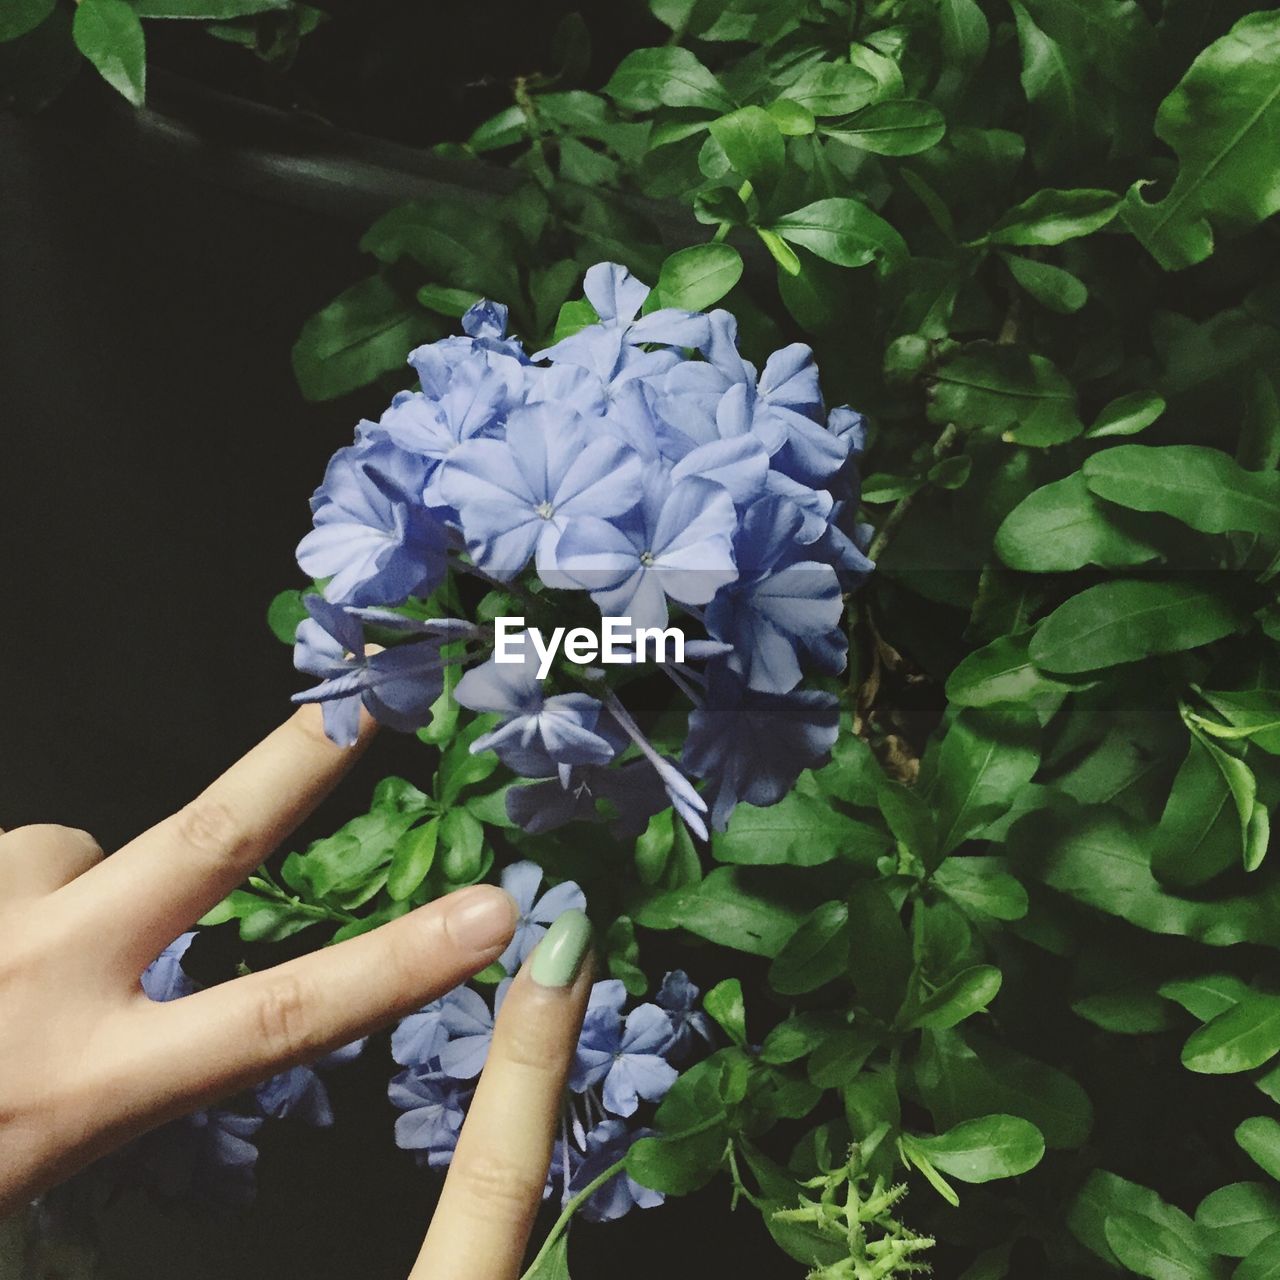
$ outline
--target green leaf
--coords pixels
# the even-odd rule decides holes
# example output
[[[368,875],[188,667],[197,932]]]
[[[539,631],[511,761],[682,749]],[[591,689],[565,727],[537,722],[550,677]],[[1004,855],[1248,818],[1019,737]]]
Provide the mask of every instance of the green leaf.
[[[568,1261],[569,1232],[567,1228],[556,1237],[544,1255],[541,1251],[535,1263],[521,1276],[521,1280],[571,1280]]]
[[[1235,974],[1207,974],[1197,978],[1164,983],[1159,989],[1160,996],[1175,1002],[1202,1022],[1211,1020],[1249,996],[1251,989]]]
[[[1043,1157],[1045,1146],[1041,1133],[1033,1124],[1018,1117],[996,1114],[962,1122],[943,1134],[931,1137],[912,1136],[910,1142],[913,1148],[922,1152],[937,1169],[966,1183],[981,1183],[1022,1174],[1035,1167]]]
[[[291,0],[130,0],[139,18],[227,20],[272,11],[288,10],[291,6]]]
[[[1258,1244],[1244,1259],[1233,1274],[1232,1280],[1280,1280],[1280,1224],[1276,1224],[1278,1228],[1273,1234]]]
[[[1068,1074],[982,1034],[969,1025],[961,1030],[926,1031],[914,1070],[925,1103],[939,1128],[991,1113],[992,1109],[1027,1120],[1041,1132],[1049,1148],[1076,1149],[1088,1139],[1093,1121],[1092,1106],[1083,1088]]]
[[[1120,211],[1120,198],[1110,191],[1093,189],[1044,189],[1005,213],[991,229],[987,239],[994,244],[1020,246],[1050,246],[1091,234],[1110,223]]]
[[[1070,383],[1046,357],[1029,354],[1015,347],[986,342],[969,343],[938,365],[930,391],[928,418],[938,424],[953,423],[965,431],[1004,432],[1005,440],[1042,447],[1079,437],[1084,428],[1076,413],[1076,395]]]
[[[785,161],[785,146],[783,136],[775,120],[767,111],[757,106],[748,106],[715,120],[710,123],[710,135],[718,142],[736,173],[752,182],[754,188],[762,194],[770,191],[783,172]],[[703,248],[728,247],[704,245]]]
[[[1163,267],[1171,271],[1202,261],[1214,251],[1214,229],[1246,230],[1280,209],[1280,186],[1273,161],[1275,140],[1280,131],[1280,11],[1249,13],[1199,54],[1178,85],[1159,106],[1154,131],[1178,156],[1179,166],[1175,182],[1161,201],[1149,204],[1142,192],[1146,182],[1135,183],[1126,196],[1123,217],[1131,230]]]
[[[1192,1034],[1183,1047],[1181,1061],[1190,1070],[1205,1074],[1229,1074],[1253,1069],[1271,1060],[1280,1050],[1280,998],[1252,992],[1233,1007],[1219,1014]]]
[[[808,1075],[810,1083],[822,1090],[845,1087],[858,1078],[871,1054],[880,1046],[884,1035],[872,1025],[837,1030],[828,1035],[814,1051],[808,1062]]]
[[[1094,806],[1067,813],[1041,812],[1016,824],[1011,834],[1011,844],[1020,854],[1020,864],[1046,884],[1082,903],[1156,933],[1182,935],[1217,947],[1247,941],[1280,948],[1280,932],[1275,924],[1280,915],[1280,888],[1273,884],[1253,892],[1208,898],[1182,896],[1163,887],[1151,874],[1145,843],[1133,831],[1131,822],[1117,810]]]
[[[1234,1131],[1237,1144],[1272,1178],[1280,1181],[1280,1122],[1269,1116],[1256,1116],[1241,1122]]]
[[[626,1156],[626,1170],[628,1175],[645,1186],[672,1195],[685,1195],[705,1185],[716,1173],[725,1159],[727,1140],[722,1116],[712,1116],[701,1130],[682,1135],[641,1138],[632,1145]]]
[[[795,1061],[811,1053],[833,1035],[837,1035],[845,1029],[842,1020],[836,1014],[807,1012],[795,1015],[775,1025],[766,1036],[759,1054],[760,1061],[770,1065],[784,1065]]]
[[[1102,1170],[1093,1170],[1068,1211],[1068,1225],[1075,1236],[1087,1247],[1113,1266],[1121,1265],[1108,1241],[1107,1221],[1131,1214],[1174,1236],[1182,1256],[1201,1259],[1209,1266],[1209,1250],[1202,1232],[1185,1213],[1164,1201],[1154,1191]],[[1219,1280],[1212,1272],[1202,1280]]]
[[[664,810],[651,817],[644,832],[635,841],[635,860],[638,875],[642,884],[649,886],[658,884],[669,861],[675,843],[674,816],[673,810]]]
[[[1242,629],[1243,619],[1217,591],[1192,581],[1114,581],[1098,584],[1068,599],[1040,624],[1031,642],[1030,654],[1034,663],[1051,672],[1081,672],[1135,661],[1158,654],[1175,653],[1207,644]]]
[[[1200,738],[1213,762],[1222,774],[1234,802],[1239,825],[1242,865],[1247,872],[1256,870],[1265,856],[1269,841],[1269,821],[1266,806],[1257,801],[1257,781],[1251,769],[1242,760],[1216,745],[1207,738]]]
[[[1236,692],[1201,691],[1199,695],[1221,716],[1228,722],[1229,728],[1198,716],[1195,722],[1202,732],[1221,738],[1249,738],[1254,745],[1271,754],[1280,754],[1280,689],[1255,689]]]
[[[386,371],[403,368],[406,353],[430,335],[424,315],[403,301],[397,292],[381,276],[373,276],[349,288],[306,322],[292,352],[294,373],[303,394],[309,400],[333,399],[369,383]]]
[[[818,799],[793,790],[775,805],[759,807],[743,802],[736,806],[725,831],[712,834],[711,851],[717,861],[740,865],[773,865],[816,866],[842,856],[870,864],[888,845],[882,832],[845,814]]]
[[[946,691],[949,701],[961,706],[988,706],[1003,702],[1027,702],[1040,695],[1063,692],[1071,687],[1045,675],[1032,662],[1029,655],[1031,632],[1023,632],[1017,635],[1000,637],[966,657],[952,672],[947,681]]]
[[[719,112],[731,111],[734,105],[714,75],[688,50],[674,46],[634,50],[623,59],[602,91],[619,106],[629,111],[650,111],[660,106],[704,109]]]
[[[1077,472],[1061,480],[1045,485],[1028,495],[1007,516],[995,534],[995,550],[1008,567],[1029,572],[1058,572],[1074,570],[1092,564],[1114,569],[1151,562],[1161,554],[1153,544],[1126,530],[1120,522],[1123,518],[1092,496],[1083,473]]]
[[[145,100],[146,66],[145,36],[137,12],[124,0],[82,0],[76,11],[71,32],[76,45],[107,82],[135,107],[141,106]]]
[[[807,136],[815,131],[816,121],[813,113],[801,104],[783,98],[769,104],[766,110],[783,136]]]
[[[1166,410],[1166,403],[1163,397],[1152,391],[1136,391],[1112,401],[1101,410],[1093,425],[1085,433],[1085,438],[1094,439],[1137,434],[1158,419]]]
[[[1193,1249],[1182,1235],[1147,1217],[1138,1214],[1122,1212],[1107,1216],[1104,1223],[1105,1238],[1110,1248],[1122,1265],[1132,1272],[1156,1280],[1217,1280],[1208,1251]]]
[[[1096,141],[1099,130],[1092,104],[1072,59],[1062,43],[1050,36],[1024,5],[1011,0],[1021,54],[1021,83],[1032,113],[1034,146],[1033,152],[1042,167],[1065,167],[1079,164],[1082,155]]]
[[[792,85],[784,91],[783,98],[802,106],[816,117],[844,115],[858,110],[872,102],[878,92],[875,78],[866,70],[843,63],[822,62],[811,67]]]
[[[849,951],[848,968],[860,1000],[873,1013],[887,1021],[893,1018],[902,1004],[914,965],[911,945],[898,910],[882,882],[860,882],[848,896],[849,935],[854,942]]]
[[[54,10],[57,0],[10,0],[0,8],[0,43],[11,41],[33,30],[44,22]]]
[[[953,856],[944,860],[933,874],[933,883],[968,912],[1000,920],[1010,921],[1022,919],[1028,911],[1028,897],[1022,884],[1005,870],[1002,860],[994,857],[963,857]]]
[[[1204,533],[1245,532],[1275,536],[1280,534],[1280,472],[1249,472],[1218,449],[1189,445],[1154,447],[1130,443],[1105,449],[1087,459],[1082,470],[1092,493],[1133,510],[1164,513]]]
[[[1069,272],[1050,264],[1012,254],[1002,254],[1003,259],[1017,283],[1033,298],[1047,308],[1059,314],[1073,314],[1084,306],[1088,299],[1088,289],[1081,280]]]
[[[827,261],[846,267],[861,267],[877,259],[893,261],[905,258],[908,252],[905,242],[894,228],[860,201],[843,196],[817,200],[774,221],[772,230],[785,240],[802,246]]]
[[[290,645],[294,643],[297,626],[309,616],[305,606],[302,602],[304,593],[298,590],[286,590],[278,594],[272,599],[267,612],[267,625],[278,640]]]
[[[439,835],[440,823],[438,818],[433,817],[420,826],[413,829],[397,844],[387,876],[387,891],[394,901],[404,901],[411,897],[429,873],[435,858]]]
[[[918,1004],[903,1023],[904,1029],[944,1029],[952,1027],[977,1012],[984,1010],[999,992],[1003,980],[1000,970],[990,965],[976,965],[960,971]]]
[[[939,750],[937,783],[931,798],[936,810],[940,833],[939,850],[945,854],[980,831],[1010,807],[1019,788],[1031,780],[1039,764],[1038,724],[1031,710],[1018,704],[1008,703],[990,708],[968,708],[959,714],[950,727]]]
[[[452,288],[436,284],[427,284],[419,288],[416,296],[419,303],[428,309],[446,316],[457,318],[462,316],[480,299],[480,295],[470,290]]]
[[[1221,1187],[1207,1195],[1200,1203],[1195,1213],[1195,1221],[1209,1245],[1215,1252],[1232,1257],[1244,1257],[1280,1230],[1280,1191],[1272,1185],[1258,1182],[1240,1182]]]
[[[773,231],[765,228],[756,228],[756,232],[780,268],[789,276],[799,276],[802,270],[802,265],[798,256],[790,247],[783,238]]]
[[[1225,778],[1202,741],[1193,734],[1185,758],[1176,775],[1158,826],[1150,833],[1151,871],[1161,882],[1176,887],[1189,888],[1202,885],[1241,861],[1241,840],[1230,791]]]
[[[876,798],[883,817],[897,840],[927,867],[935,867],[938,861],[938,835],[932,811],[916,790],[891,780],[877,770],[876,785]]]
[[[706,993],[703,1000],[705,1010],[725,1032],[733,1042],[741,1046],[746,1044],[746,1015],[741,982],[734,977],[722,981]]]
[[[879,155],[896,156],[915,155],[936,145],[947,131],[943,114],[932,104],[913,99],[885,99],[871,104],[843,119],[824,126],[822,131],[826,136]]]
[[[657,929],[683,928],[711,941],[733,949],[770,958],[778,954],[799,923],[799,913],[747,888],[739,873],[732,867],[718,867],[701,882],[673,890],[649,901],[632,913],[638,925]]]
[[[743,267],[741,256],[733,247],[723,243],[704,243],[679,250],[665,259],[658,278],[656,288],[662,306],[698,311],[711,307],[735,286],[742,275]]]
[[[444,845],[441,863],[447,880],[453,885],[469,884],[477,880],[483,872],[482,863],[484,832],[482,824],[465,809],[455,808],[447,811],[441,820],[439,836]]]
[[[844,973],[848,963],[851,941],[849,929],[849,910],[844,902],[832,901],[821,905],[803,920],[775,958],[769,970],[769,982],[778,993],[788,995],[803,994],[814,990]]]

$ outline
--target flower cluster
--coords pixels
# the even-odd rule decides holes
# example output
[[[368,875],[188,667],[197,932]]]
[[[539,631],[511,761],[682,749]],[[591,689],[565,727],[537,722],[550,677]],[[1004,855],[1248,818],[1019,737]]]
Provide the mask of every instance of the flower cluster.
[[[686,1060],[699,1038],[710,1041],[710,1026],[705,1014],[695,1008],[698,991],[684,973],[668,973],[655,1000],[624,1012],[626,993],[621,981],[605,979],[594,984],[569,1079],[569,1090],[545,1192],[567,1202],[617,1163],[645,1129],[627,1126],[643,1102],[659,1102],[678,1076],[674,1064]],[[388,1097],[402,1112],[396,1123],[396,1142],[430,1167],[446,1166],[452,1157],[474,1087],[486,1060],[496,1020],[514,973],[552,922],[563,911],[586,906],[579,886],[567,881],[538,896],[543,872],[534,862],[521,862],[507,868],[501,882],[520,907],[520,920],[514,940],[500,960],[508,975],[495,987],[491,1000],[472,987],[462,986],[400,1022],[392,1036],[392,1056],[404,1069],[391,1080]],[[607,1221],[621,1216],[634,1206],[653,1207],[664,1198],[620,1172],[595,1189],[579,1211],[590,1221]]]
[[[459,704],[501,718],[473,749],[494,749],[517,774],[553,783],[511,790],[511,818],[534,831],[587,815],[604,799],[631,829],[669,802],[704,837],[706,812],[722,828],[738,801],[772,804],[835,742],[837,700],[822,690],[798,688],[805,672],[832,676],[844,667],[843,595],[870,570],[853,526],[863,419],[847,407],[825,413],[811,349],[796,343],[773,354],[759,373],[738,351],[736,323],[727,311],[645,310],[650,291],[620,266],[600,263],[587,272],[584,291],[598,319],[530,357],[506,331],[506,308],[480,302],[463,317],[464,334],[419,348],[410,355],[421,389],[400,393],[377,422],[361,422],[354,444],[338,451],[312,499],[313,527],[297,548],[299,565],[323,586],[297,630],[295,664],[322,682],[296,699],[322,702],[328,733],[341,744],[354,741],[361,702],[380,722],[409,731],[427,725],[451,664],[472,665],[455,690]],[[664,628],[674,615],[701,632],[685,644],[684,663],[664,661],[660,668],[692,706],[679,761],[651,744],[602,669],[561,663],[549,684],[530,663],[495,663],[492,629],[457,618],[406,617],[397,607],[444,587],[451,570],[480,579],[529,619],[575,620],[588,597],[605,617],[628,617],[635,628]],[[395,632],[400,642],[366,655],[369,627]]]

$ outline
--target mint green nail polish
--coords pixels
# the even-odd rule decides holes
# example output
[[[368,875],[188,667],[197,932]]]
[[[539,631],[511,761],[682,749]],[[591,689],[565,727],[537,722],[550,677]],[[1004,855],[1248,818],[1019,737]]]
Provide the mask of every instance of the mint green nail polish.
[[[558,988],[571,985],[578,973],[591,941],[591,926],[585,914],[579,910],[569,910],[558,916],[537,947],[532,960],[531,976],[540,986]]]

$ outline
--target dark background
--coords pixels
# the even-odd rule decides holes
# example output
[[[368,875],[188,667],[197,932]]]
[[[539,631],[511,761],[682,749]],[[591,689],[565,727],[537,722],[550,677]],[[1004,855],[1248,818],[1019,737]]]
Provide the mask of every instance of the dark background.
[[[356,250],[359,224],[221,183],[121,135],[110,145],[86,122],[113,108],[91,87],[38,118],[0,117],[0,517],[4,547],[0,623],[0,827],[50,821],[87,828],[110,851],[182,804],[280,721],[299,682],[287,652],[266,629],[265,608],[277,590],[300,584],[292,549],[308,525],[307,500],[331,451],[349,440],[357,417],[378,411],[377,392],[319,406],[303,402],[290,373],[289,349],[306,317],[367,270]],[[394,1146],[385,1086],[392,1069],[384,1040],[374,1040],[361,1063],[329,1076],[339,1123],[326,1132],[283,1121],[263,1130],[258,1202],[248,1211],[209,1215],[126,1198],[99,1222],[107,1275],[134,1279],[285,1276],[394,1278],[406,1274],[430,1210],[435,1182]],[[727,1211],[727,1189],[721,1187],[575,1235],[575,1275],[703,1275],[707,1256],[729,1273],[798,1275],[768,1239],[756,1213]],[[319,835],[363,809],[377,780],[390,772],[421,779],[431,760],[420,744],[386,734],[301,835]]]

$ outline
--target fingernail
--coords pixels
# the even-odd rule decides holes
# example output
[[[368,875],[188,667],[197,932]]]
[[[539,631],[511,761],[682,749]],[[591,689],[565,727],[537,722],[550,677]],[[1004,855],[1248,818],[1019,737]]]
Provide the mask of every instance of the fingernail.
[[[577,909],[567,911],[558,916],[538,945],[532,959],[531,978],[543,987],[559,988],[569,986],[577,976],[591,941],[591,926],[585,914]]]
[[[518,916],[518,911],[514,900],[504,891],[494,886],[473,886],[455,894],[448,900],[445,927],[452,940],[463,948],[477,952],[487,951],[506,944],[512,936]]]

